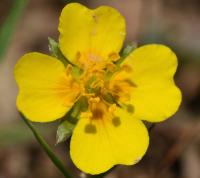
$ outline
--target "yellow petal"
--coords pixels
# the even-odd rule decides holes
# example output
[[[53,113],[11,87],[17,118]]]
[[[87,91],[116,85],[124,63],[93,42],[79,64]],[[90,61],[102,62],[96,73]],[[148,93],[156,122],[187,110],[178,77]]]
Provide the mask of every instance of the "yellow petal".
[[[118,53],[121,49],[125,36],[125,23],[124,19],[118,11],[110,7],[106,6],[102,6],[96,9],[92,10],[80,4],[76,3],[69,3],[63,10],[60,17],[59,30],[60,34],[59,41],[61,50],[66,57],[73,63],[76,63],[78,59],[76,58],[84,58],[85,62],[88,60],[96,61],[105,60],[109,60],[108,58],[113,54]]]
[[[73,133],[71,140],[70,148],[70,152],[72,160],[77,167],[81,170],[87,173],[92,174],[97,174],[102,173],[108,170],[112,167],[117,164],[132,165],[138,162],[142,158],[146,151],[148,146],[149,140],[148,133],[143,123],[139,120],[134,118],[126,112],[120,109],[116,109],[114,117],[108,114],[104,119],[100,118],[101,115],[99,111],[95,114],[96,118],[90,119],[85,115],[85,117],[81,117]]]
[[[123,65],[129,69],[129,77],[133,82],[136,86],[133,90],[131,94],[131,103],[134,108],[134,116],[141,119],[153,122],[157,122],[162,121],[173,115],[177,110],[181,102],[181,92],[176,86],[173,78],[177,68],[177,58],[171,49],[165,46],[161,45],[151,44],[153,45],[146,45],[139,48],[130,54],[123,64]]]
[[[19,93],[17,99],[17,106],[20,112],[22,112],[26,117],[32,121],[41,122],[47,122],[55,120],[61,118],[69,109],[75,100],[78,92],[77,90],[73,90],[75,86],[70,83],[71,79],[66,75],[66,70],[63,64],[58,60],[52,57],[43,54],[37,53],[30,53],[23,56],[18,62],[15,67],[14,71],[14,75],[16,80],[19,87]]]

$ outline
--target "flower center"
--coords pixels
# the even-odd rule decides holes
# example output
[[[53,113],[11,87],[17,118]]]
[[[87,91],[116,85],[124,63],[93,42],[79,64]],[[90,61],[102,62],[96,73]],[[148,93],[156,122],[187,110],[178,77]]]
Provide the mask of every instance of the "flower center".
[[[121,107],[122,105],[127,107],[127,111],[132,113],[134,110],[133,106],[127,104],[131,98],[130,94],[135,86],[131,79],[129,79],[129,74],[132,69],[128,66],[117,67],[112,61],[118,60],[118,54],[112,53],[107,57],[111,59],[110,60],[102,58],[100,54],[93,50],[93,51],[89,50],[88,52],[82,53],[77,53],[77,60],[83,70],[83,72],[79,78],[79,82],[81,90],[80,95],[84,97],[87,103],[86,105],[87,111],[82,111],[82,114],[87,114],[83,117],[88,117],[92,119],[98,119],[109,118],[106,116],[112,114],[117,106]]]

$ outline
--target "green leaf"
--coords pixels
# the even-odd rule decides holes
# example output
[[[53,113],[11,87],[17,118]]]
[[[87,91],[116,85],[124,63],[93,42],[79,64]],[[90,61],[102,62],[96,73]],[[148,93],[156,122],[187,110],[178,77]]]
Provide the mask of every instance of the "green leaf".
[[[62,53],[59,47],[58,41],[57,43],[54,39],[53,39],[49,37],[48,36],[49,44],[49,50],[52,56],[58,59],[59,59],[66,67],[68,63],[69,64],[74,65],[70,63],[65,57]]]
[[[121,58],[116,62],[116,65],[120,65],[132,51],[137,48],[137,44],[134,42],[133,42],[129,44],[124,48],[122,50],[120,53]]]
[[[10,13],[5,20],[1,28],[0,29],[0,60],[2,59],[10,42],[11,39],[14,32],[15,31],[18,20],[26,6],[27,2],[27,0],[15,0],[12,5]]]
[[[21,115],[23,120],[25,123],[29,128],[32,132],[38,142],[43,149],[46,153],[57,168],[62,172],[65,177],[66,178],[72,178],[70,174],[66,169],[62,162],[61,161],[55,154],[47,143],[44,139],[33,126],[23,115]]]

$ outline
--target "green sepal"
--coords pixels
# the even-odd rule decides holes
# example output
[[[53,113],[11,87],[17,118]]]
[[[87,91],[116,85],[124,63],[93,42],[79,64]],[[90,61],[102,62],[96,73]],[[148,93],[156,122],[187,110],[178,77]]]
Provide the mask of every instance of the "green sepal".
[[[59,43],[57,42],[53,39],[49,37],[48,36],[49,46],[49,50],[51,55],[59,60],[66,66],[69,64],[72,66],[72,75],[77,79],[79,79],[81,75],[83,72],[84,71],[77,66],[70,62],[62,53],[59,47]]]
[[[128,44],[125,48],[124,47],[120,53],[121,58],[117,61],[116,60],[116,65],[120,65],[132,51],[137,48],[137,44],[134,42],[130,42],[132,43]]]
[[[58,127],[57,134],[56,144],[58,144],[67,140],[71,135],[75,126],[75,124],[70,122],[71,121],[65,120],[63,122],[62,121]]]
[[[66,141],[71,135],[75,126],[78,121],[78,117],[80,112],[77,112],[77,115],[72,114],[75,112],[76,106],[78,104],[75,104],[71,109],[62,119],[58,127],[57,132],[56,140],[56,144]]]
[[[79,119],[80,113],[80,112],[84,112],[87,111],[88,107],[87,97],[82,96],[74,105],[70,111],[63,117],[58,127],[57,133],[57,137],[56,142],[57,144],[66,141],[72,134],[73,130],[75,127]]]
[[[134,49],[138,48],[137,47],[137,44],[134,42],[133,42],[129,44],[121,50],[120,55],[120,59],[115,62],[114,61],[115,67],[116,68],[112,71],[107,70],[106,72],[105,79],[107,81],[109,81],[115,72],[120,71],[121,69],[120,65],[127,57],[130,53],[134,51]]]
[[[80,68],[76,66],[72,66],[72,70],[71,73],[72,71],[72,76],[78,80],[80,80],[81,75],[83,72],[84,71]]]
[[[58,59],[66,66],[69,64],[71,64],[65,57],[62,53],[59,47],[58,41],[57,43],[54,39],[53,39],[49,37],[48,38],[49,44],[49,48],[50,54],[54,57]]]

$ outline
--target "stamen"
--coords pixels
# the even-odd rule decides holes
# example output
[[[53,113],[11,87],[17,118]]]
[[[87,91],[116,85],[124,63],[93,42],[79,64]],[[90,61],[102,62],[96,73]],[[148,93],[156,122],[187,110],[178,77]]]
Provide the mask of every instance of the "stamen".
[[[93,97],[96,95],[93,93],[82,93],[82,95],[88,97],[88,98]]]
[[[99,81],[94,81],[96,82],[92,83],[91,87],[93,88],[100,87],[102,88],[104,85],[104,81],[102,80],[97,80]]]
[[[114,62],[118,60],[119,58],[120,60],[120,55],[117,53],[114,52],[109,54],[109,59],[110,59]]]
[[[72,70],[72,65],[70,64],[68,64],[66,68],[66,74],[67,76],[71,74]]]
[[[81,118],[90,118],[94,115],[92,113],[88,111],[89,112],[82,112],[81,114]]]
[[[79,60],[81,56],[81,54],[82,53],[78,52],[76,54],[76,60]]]
[[[91,103],[99,103],[100,102],[100,98],[98,97],[94,97],[96,98],[90,98],[89,101]]]
[[[132,72],[133,70],[131,66],[127,65],[123,65],[122,67],[122,71],[123,70],[128,73]]]
[[[117,107],[116,104],[112,104],[109,108],[108,110],[111,114],[112,113],[116,110]]]
[[[115,64],[112,63],[108,63],[106,66],[106,67],[110,72],[114,72],[116,68]]]

